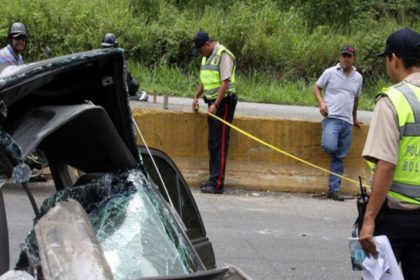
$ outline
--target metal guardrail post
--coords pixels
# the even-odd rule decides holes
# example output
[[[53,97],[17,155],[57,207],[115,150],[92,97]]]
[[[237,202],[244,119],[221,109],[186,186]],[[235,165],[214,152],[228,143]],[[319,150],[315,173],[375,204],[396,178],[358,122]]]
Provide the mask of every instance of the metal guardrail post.
[[[168,109],[168,95],[164,95],[163,98],[164,98],[163,101],[163,107],[164,109]]]

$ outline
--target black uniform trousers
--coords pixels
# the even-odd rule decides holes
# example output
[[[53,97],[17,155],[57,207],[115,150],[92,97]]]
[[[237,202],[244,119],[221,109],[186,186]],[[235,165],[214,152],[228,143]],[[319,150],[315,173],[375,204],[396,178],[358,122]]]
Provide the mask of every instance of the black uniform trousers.
[[[228,151],[230,135],[230,127],[218,120],[208,115],[208,143],[209,159],[209,182],[218,189],[223,189],[224,185],[226,162]],[[227,122],[232,123],[237,102],[237,98],[236,94],[231,94],[223,99],[215,115]],[[207,105],[211,106],[212,102]]]
[[[395,256],[398,263],[400,263],[405,280],[420,280],[420,210],[402,210],[386,209],[381,217],[376,223],[374,235],[386,235],[389,240]]]

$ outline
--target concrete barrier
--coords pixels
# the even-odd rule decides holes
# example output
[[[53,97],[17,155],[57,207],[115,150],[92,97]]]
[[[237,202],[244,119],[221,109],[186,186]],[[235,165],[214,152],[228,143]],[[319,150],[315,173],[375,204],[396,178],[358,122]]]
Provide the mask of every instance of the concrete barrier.
[[[327,192],[328,173],[307,165],[267,147],[231,129],[231,139],[227,163],[225,188],[241,188],[253,190],[296,192]],[[185,178],[191,187],[198,187],[199,182],[208,179],[207,122],[207,115],[203,113],[183,112],[177,112],[159,109],[135,108],[133,112],[133,116],[146,139],[148,145],[162,150],[171,156],[181,170]],[[289,120],[271,117],[253,117],[236,115],[233,124],[241,129],[286,152],[325,169],[329,169],[330,158],[320,147],[321,134],[322,130],[320,122]],[[369,127],[363,124],[361,129],[354,128],[352,146],[350,152],[345,161],[345,177],[358,181],[358,176],[362,176],[364,184],[368,181],[369,172],[366,164],[361,157],[362,151]],[[358,184],[342,181],[342,189],[343,193],[356,194],[359,188]],[[137,143],[142,144],[139,137]]]

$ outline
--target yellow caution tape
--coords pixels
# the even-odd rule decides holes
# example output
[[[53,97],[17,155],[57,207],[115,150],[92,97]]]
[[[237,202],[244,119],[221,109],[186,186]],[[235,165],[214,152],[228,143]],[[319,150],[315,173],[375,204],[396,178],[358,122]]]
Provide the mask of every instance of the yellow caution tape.
[[[346,177],[336,173],[332,172],[329,170],[302,159],[285,151],[278,148],[247,132],[222,119],[219,117],[209,112],[207,112],[207,114],[225,124],[242,134],[256,141],[257,142],[262,144],[278,152],[298,161],[305,164],[325,172],[336,176],[341,178],[342,179],[358,185],[361,183],[357,181]],[[363,184],[364,187],[370,188],[370,186],[368,185]]]

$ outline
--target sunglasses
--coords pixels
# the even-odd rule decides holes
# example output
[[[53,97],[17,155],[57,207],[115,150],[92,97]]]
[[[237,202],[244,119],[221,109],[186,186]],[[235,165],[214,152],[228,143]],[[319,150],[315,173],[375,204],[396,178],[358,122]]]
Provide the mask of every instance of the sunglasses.
[[[340,55],[347,58],[350,58],[354,56],[351,54],[344,53]]]
[[[26,36],[22,35],[14,38],[12,38],[18,41],[23,41],[27,42],[28,40],[28,38]]]

